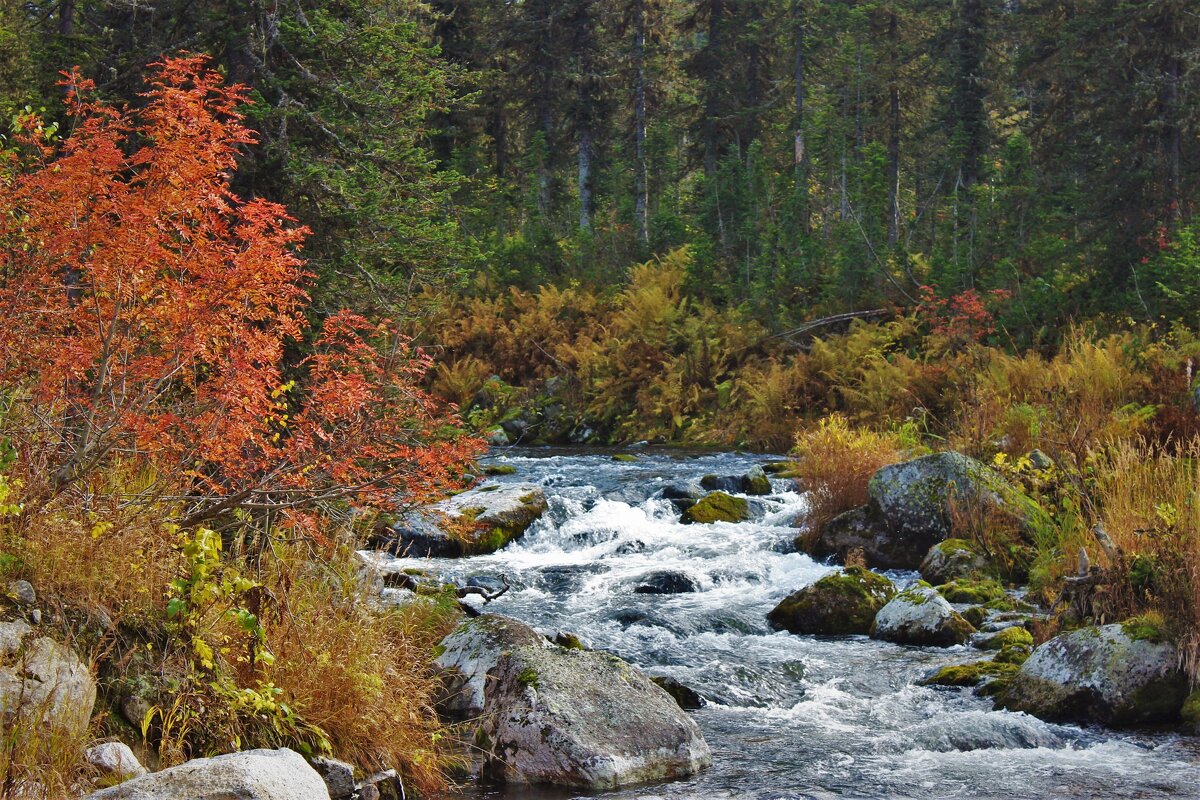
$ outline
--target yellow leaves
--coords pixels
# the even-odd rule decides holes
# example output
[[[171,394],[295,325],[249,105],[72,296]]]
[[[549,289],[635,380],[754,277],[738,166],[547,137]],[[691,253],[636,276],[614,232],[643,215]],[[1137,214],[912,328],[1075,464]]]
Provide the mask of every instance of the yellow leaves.
[[[98,539],[113,529],[113,523],[109,521],[97,521],[92,527],[90,531],[90,535],[92,539]]]

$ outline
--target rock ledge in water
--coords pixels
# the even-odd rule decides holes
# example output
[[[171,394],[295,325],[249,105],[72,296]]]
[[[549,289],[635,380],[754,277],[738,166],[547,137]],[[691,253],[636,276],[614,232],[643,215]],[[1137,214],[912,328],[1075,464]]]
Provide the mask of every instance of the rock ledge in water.
[[[374,538],[372,544],[402,556],[415,557],[456,557],[494,552],[520,536],[548,509],[547,500],[541,487],[528,483],[490,484],[466,491],[426,508],[407,513],[389,529]],[[447,528],[457,529],[453,534]]]

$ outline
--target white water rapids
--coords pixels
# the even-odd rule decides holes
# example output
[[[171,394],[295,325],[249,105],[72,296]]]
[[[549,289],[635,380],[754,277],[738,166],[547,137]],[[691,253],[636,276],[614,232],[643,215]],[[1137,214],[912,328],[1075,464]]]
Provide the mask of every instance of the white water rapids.
[[[804,498],[777,480],[762,520],[736,524],[682,525],[670,503],[654,496],[664,485],[708,474],[740,474],[765,458],[738,454],[703,454],[646,450],[632,463],[614,461],[608,452],[512,448],[493,453],[487,462],[515,466],[517,474],[487,479],[496,482],[527,481],[543,485],[550,502],[549,512],[518,541],[496,554],[457,560],[411,560],[443,577],[505,576],[514,587],[486,610],[515,617],[548,634],[560,630],[577,634],[588,646],[613,652],[652,674],[669,675],[702,693],[709,705],[694,714],[713,751],[713,768],[686,780],[607,793],[610,798],[745,798],[755,800],[840,797],[889,798],[1200,797],[1200,740],[1164,731],[1110,731],[1049,724],[1023,714],[996,711],[968,690],[918,687],[914,682],[935,667],[985,657],[971,648],[914,648],[873,641],[865,637],[819,638],[770,631],[765,615],[783,597],[834,569],[791,551],[794,518],[805,510]],[[699,584],[699,592],[671,595],[637,594],[632,590],[652,572],[684,571]],[[473,798],[570,798],[579,793],[549,788],[481,787],[466,791]],[[901,584],[915,580],[915,573],[890,573]]]

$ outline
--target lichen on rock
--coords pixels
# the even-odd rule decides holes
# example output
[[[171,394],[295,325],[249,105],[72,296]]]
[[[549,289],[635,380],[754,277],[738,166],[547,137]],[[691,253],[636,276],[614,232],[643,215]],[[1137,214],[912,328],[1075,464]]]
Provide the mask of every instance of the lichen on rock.
[[[769,613],[768,619],[773,628],[800,634],[835,635],[867,634],[877,613],[895,594],[895,587],[888,578],[861,567],[851,566],[839,572],[828,575],[788,596]]]

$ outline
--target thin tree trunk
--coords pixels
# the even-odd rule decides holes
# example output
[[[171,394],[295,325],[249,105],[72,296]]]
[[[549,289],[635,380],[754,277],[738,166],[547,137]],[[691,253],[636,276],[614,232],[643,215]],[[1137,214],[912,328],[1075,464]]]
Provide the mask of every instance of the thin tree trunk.
[[[795,178],[801,204],[801,228],[806,235],[811,231],[811,214],[809,192],[809,174],[810,164],[805,135],[806,73],[806,44],[807,22],[804,4],[805,0],[792,0],[792,11],[794,30],[794,59],[793,75],[795,96],[794,101],[794,158]]]
[[[634,109],[635,125],[635,189],[636,193],[635,210],[639,239],[646,246],[649,241],[648,218],[648,174],[646,155],[646,23],[645,0],[635,0],[634,5],[634,51],[635,73]]]
[[[61,0],[58,9],[59,20],[58,31],[61,36],[72,36],[74,32],[75,8],[75,0]]]
[[[593,142],[591,129],[587,126],[581,126],[578,133],[578,188],[580,209],[579,216],[579,227],[582,232],[591,230],[593,207],[592,178],[593,154]]]
[[[889,16],[888,33],[890,60],[890,85],[889,89],[890,111],[890,125],[888,147],[888,230],[887,239],[889,248],[894,248],[898,241],[900,215],[898,202],[899,188],[900,134],[901,127],[898,64],[898,18],[893,7]]]
[[[1165,122],[1162,135],[1166,161],[1166,198],[1167,202],[1166,217],[1173,229],[1183,221],[1184,205],[1182,195],[1182,139],[1179,115],[1179,85],[1182,72],[1179,57],[1170,54],[1167,59],[1165,72],[1164,101]]]

